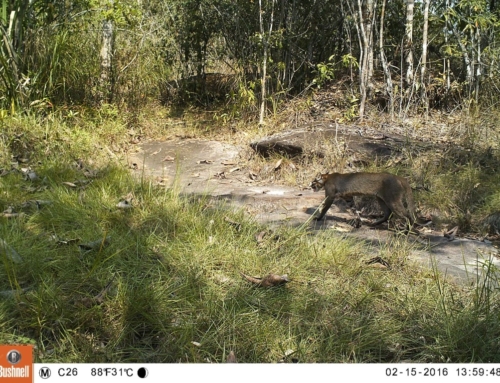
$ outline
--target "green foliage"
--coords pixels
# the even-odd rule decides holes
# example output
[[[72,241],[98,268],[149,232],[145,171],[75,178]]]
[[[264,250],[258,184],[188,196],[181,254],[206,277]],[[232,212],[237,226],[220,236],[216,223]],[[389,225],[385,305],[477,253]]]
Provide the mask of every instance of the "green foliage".
[[[141,10],[137,5],[126,1],[114,1],[92,0],[88,3],[90,9],[99,13],[101,18],[107,20],[111,20],[115,22],[117,26],[136,26],[142,15]]]
[[[140,33],[133,32],[140,28],[146,17],[145,10],[130,2],[113,2],[113,7],[109,8],[107,2],[73,2],[71,8],[65,8],[62,4],[57,3],[60,8],[54,7],[52,3],[34,2],[23,4],[19,1],[9,6],[9,13],[12,7],[14,16],[12,25],[0,25],[1,31],[4,38],[0,40],[0,106],[14,113],[46,100],[48,106],[77,103],[91,106],[95,102],[100,72],[99,50],[100,30],[97,26],[106,18],[112,19],[120,31],[116,39],[118,49],[114,56],[117,76],[114,80],[114,100],[119,102],[125,100],[133,107],[143,103],[153,95],[158,98],[160,81],[164,81],[167,71],[162,59],[157,36],[153,36],[145,31]],[[26,12],[16,12],[20,8]]]
[[[359,66],[358,60],[350,54],[346,54],[342,56],[342,65],[346,68],[350,67],[351,66],[355,68],[358,68]]]
[[[14,114],[44,102],[49,108],[73,104],[93,106],[99,98],[101,31],[103,20],[111,20],[115,26],[115,44],[112,67],[111,101],[136,111],[151,100],[177,103],[195,103],[207,106],[224,99],[231,100],[239,91],[236,86],[221,95],[213,89],[219,86],[209,80],[210,75],[232,76],[244,85],[255,81],[256,87],[246,89],[260,95],[259,83],[265,42],[268,51],[266,89],[268,105],[276,111],[289,96],[300,93],[314,84],[322,88],[327,81],[350,75],[350,91],[357,97],[358,89],[354,72],[360,56],[355,4],[329,0],[293,2],[262,1],[262,12],[257,1],[201,0],[178,0],[166,2],[148,2],[88,0],[73,1],[70,7],[63,2],[4,0],[0,9],[0,108]],[[446,7],[444,2],[432,3],[429,27],[430,39],[428,59],[432,64],[427,85],[431,107],[454,108],[457,104],[473,107],[482,104],[493,105],[497,102],[498,74],[496,63],[500,52],[495,42],[498,38],[498,10],[496,4],[482,0],[460,0],[452,7]],[[401,39],[404,33],[405,2],[400,0],[387,3],[384,27],[385,52],[394,77],[405,71],[399,67]],[[417,2],[415,6],[414,41],[413,48],[415,58],[422,54],[422,4]],[[380,81],[381,69],[375,61],[374,76]],[[376,19],[380,16],[380,4],[374,15]],[[260,31],[261,16],[265,29]],[[417,82],[414,89],[424,89]]]
[[[28,107],[31,102],[39,99],[52,96],[53,92],[61,85],[56,79],[58,70],[62,68],[65,59],[61,52],[64,48],[66,37],[66,31],[59,29],[50,29],[45,27],[54,21],[56,17],[66,17],[63,5],[60,9],[49,2],[33,2],[22,0],[8,2],[3,1],[3,9],[8,11],[10,18],[0,25],[0,31],[3,37],[0,41],[0,62],[1,66],[0,77],[0,84],[3,95],[0,99],[0,105],[10,108],[14,114],[17,106],[24,108]],[[78,12],[80,3],[76,2],[74,8],[74,12]],[[49,38],[46,40],[40,39],[41,35]],[[39,45],[33,50],[35,40]]]
[[[350,68],[348,67],[358,68],[358,64],[357,59],[350,54],[346,54],[341,57],[341,61],[338,63],[334,63],[335,56],[330,56],[327,63],[321,63],[317,64],[316,76],[313,81],[319,88],[327,82],[332,81],[335,77],[335,71],[341,68]]]
[[[326,63],[323,63],[317,64],[317,76],[313,81],[318,87],[319,88],[326,82],[332,80],[334,77],[334,64],[330,62]],[[330,59],[332,58],[331,56]]]
[[[238,88],[238,92],[231,95],[234,107],[233,111],[236,113],[239,111],[247,109],[252,107],[256,107],[257,97],[256,99],[255,90],[256,85],[255,81],[249,81],[248,85],[241,82],[240,83]]]
[[[350,103],[350,107],[344,112],[342,121],[351,121],[354,119],[358,117],[358,104],[359,100],[356,96],[352,96],[349,101]]]

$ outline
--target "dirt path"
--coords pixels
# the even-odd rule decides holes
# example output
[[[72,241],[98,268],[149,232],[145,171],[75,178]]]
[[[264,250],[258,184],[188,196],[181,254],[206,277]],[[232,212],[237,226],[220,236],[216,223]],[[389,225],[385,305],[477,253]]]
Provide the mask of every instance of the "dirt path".
[[[137,176],[153,177],[157,182],[171,186],[176,180],[185,193],[201,193],[227,199],[236,207],[241,207],[254,216],[259,222],[273,226],[286,224],[300,226],[308,219],[324,198],[324,194],[296,188],[272,185],[262,185],[252,180],[248,172],[243,172],[239,167],[241,148],[220,142],[190,139],[186,140],[147,143],[137,148],[137,152],[129,156],[128,163]],[[459,237],[450,242],[440,232],[424,231],[420,238],[414,237],[410,240],[417,241],[410,257],[426,267],[435,267],[443,273],[465,283],[474,283],[481,274],[482,266],[486,261],[500,267],[498,252],[491,244]],[[391,231],[371,228],[365,225],[358,229],[342,223],[342,218],[349,219],[355,218],[347,212],[343,212],[337,207],[332,206],[325,221],[311,223],[314,230],[331,230],[333,236],[351,236],[372,243],[376,248],[390,243],[394,235]]]

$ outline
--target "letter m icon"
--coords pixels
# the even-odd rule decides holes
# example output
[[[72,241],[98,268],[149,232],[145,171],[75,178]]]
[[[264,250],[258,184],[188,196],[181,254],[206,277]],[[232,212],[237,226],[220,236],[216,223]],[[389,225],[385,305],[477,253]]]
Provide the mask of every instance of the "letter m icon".
[[[47,367],[41,367],[39,371],[39,375],[42,379],[46,379],[50,378],[51,374],[51,370]]]

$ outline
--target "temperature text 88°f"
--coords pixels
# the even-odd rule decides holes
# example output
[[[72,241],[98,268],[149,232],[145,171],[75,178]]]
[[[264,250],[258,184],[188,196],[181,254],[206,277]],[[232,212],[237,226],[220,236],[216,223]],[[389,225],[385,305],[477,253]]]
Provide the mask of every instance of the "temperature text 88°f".
[[[134,375],[133,369],[131,368],[92,368],[91,371],[91,376],[96,377],[96,376],[100,377],[103,376],[107,377],[110,376],[131,377]]]

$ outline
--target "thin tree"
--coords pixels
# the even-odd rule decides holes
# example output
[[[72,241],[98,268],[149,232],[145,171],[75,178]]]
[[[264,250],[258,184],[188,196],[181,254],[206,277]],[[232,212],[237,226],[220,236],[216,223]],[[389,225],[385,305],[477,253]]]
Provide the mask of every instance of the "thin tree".
[[[359,28],[357,27],[361,42],[360,43],[361,47],[359,72],[360,90],[360,97],[361,95],[359,110],[359,117],[362,121],[364,117],[367,96],[371,80],[370,75],[370,59],[373,59],[373,55],[371,52],[373,48],[372,44],[373,38],[372,30],[373,20],[373,13],[374,5],[373,0],[368,0],[362,4],[360,0],[358,1]]]
[[[274,10],[275,0],[271,0],[271,8],[269,26],[269,30],[267,34],[264,27],[263,17],[262,0],[259,0],[259,15],[260,35],[263,47],[262,71],[261,76],[261,101],[259,121],[259,125],[262,125],[264,122],[265,113],[266,93],[266,86],[267,66],[269,45],[273,28],[274,16]]]
[[[426,82],[425,77],[427,58],[428,36],[428,19],[430,0],[424,0],[424,19],[422,43],[421,71],[421,93],[422,99],[427,116],[429,105],[428,96],[427,98]]]
[[[382,3],[380,19],[379,40],[379,47],[381,64],[383,69],[386,81],[386,92],[389,98],[389,111],[392,120],[394,114],[394,103],[393,86],[391,74],[390,70],[385,53],[384,44],[384,24],[385,12],[386,0],[382,0]]]
[[[457,29],[455,25],[451,24],[452,31],[456,39],[461,50],[466,69],[466,80],[468,84],[471,84],[473,80],[473,62],[470,57],[467,47],[462,40],[462,37],[460,33]]]
[[[481,26],[477,25],[475,33],[475,41],[477,45],[476,49],[477,51],[477,63],[476,68],[475,89],[475,97],[476,105],[479,101],[480,81],[482,73],[481,66],[482,66],[481,47],[481,38],[480,27]]]
[[[98,100],[100,104],[108,103],[111,102],[113,83],[113,62],[114,40],[114,22],[111,16],[106,16],[102,23],[102,34],[100,54],[101,71],[99,81]],[[108,6],[112,9],[114,0],[109,0]]]
[[[450,68],[449,45],[448,41],[449,19],[448,8],[449,10],[449,0],[445,0],[445,13],[444,11],[445,22],[443,27],[444,43],[445,47],[446,47],[444,56],[443,57],[443,64],[444,72],[446,80],[446,91],[449,92],[451,87],[450,72]]]
[[[414,7],[414,0],[407,0],[406,15],[405,33],[404,52],[406,68],[405,81],[407,89],[413,82],[414,77],[413,60],[413,29]]]

